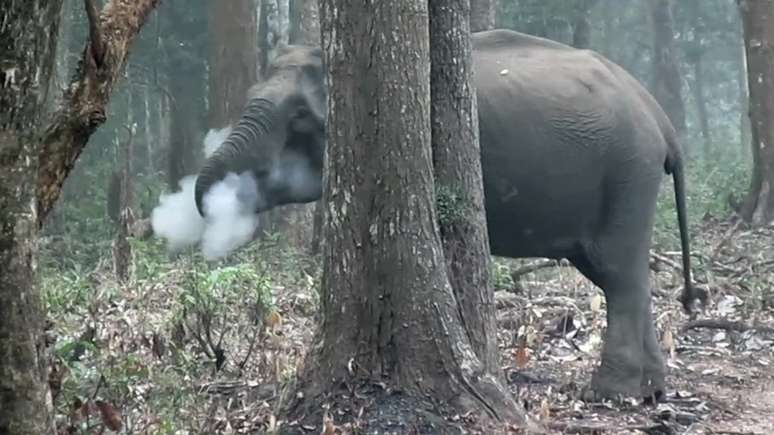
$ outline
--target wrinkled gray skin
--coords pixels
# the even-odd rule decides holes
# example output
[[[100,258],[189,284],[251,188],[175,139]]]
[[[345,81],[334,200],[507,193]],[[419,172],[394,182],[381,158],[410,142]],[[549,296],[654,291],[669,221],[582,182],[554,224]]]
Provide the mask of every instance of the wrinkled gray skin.
[[[652,317],[648,273],[649,252],[657,195],[665,172],[674,176],[685,268],[684,306],[688,309],[692,293],[685,216],[682,164],[672,125],[650,94],[628,73],[596,53],[510,31],[496,30],[474,34],[474,53],[486,211],[492,254],[500,256],[566,258],[606,294],[608,325],[600,365],[594,374],[585,398],[629,396],[660,397],[665,389],[665,368]],[[196,185],[196,202],[201,214],[203,194],[227,172],[254,171],[260,194],[256,214],[282,204],[314,201],[321,197],[326,102],[320,49],[294,46],[286,48],[276,59],[266,81],[253,87],[245,114],[223,145],[204,165]]]

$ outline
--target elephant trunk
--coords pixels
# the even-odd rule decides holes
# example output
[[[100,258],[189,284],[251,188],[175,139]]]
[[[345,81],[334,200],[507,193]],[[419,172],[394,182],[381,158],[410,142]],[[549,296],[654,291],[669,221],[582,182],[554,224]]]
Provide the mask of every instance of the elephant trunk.
[[[195,200],[197,209],[200,215],[204,216],[203,197],[215,183],[225,178],[228,173],[239,174],[252,169],[257,166],[261,157],[265,158],[270,153],[268,136],[276,120],[277,109],[275,103],[269,99],[261,97],[250,99],[239,121],[217,150],[206,160],[197,178],[195,186]]]

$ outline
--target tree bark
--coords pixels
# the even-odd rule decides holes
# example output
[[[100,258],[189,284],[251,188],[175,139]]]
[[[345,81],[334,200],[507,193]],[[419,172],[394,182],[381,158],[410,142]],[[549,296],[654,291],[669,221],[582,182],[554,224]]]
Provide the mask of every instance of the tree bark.
[[[431,94],[432,145],[436,192],[442,239],[448,274],[456,299],[467,336],[486,370],[498,377],[500,372],[497,342],[489,243],[485,212],[479,141],[476,94],[473,79],[472,50],[470,36],[470,0],[430,0]]]
[[[232,0],[225,2],[210,2],[209,22],[211,39],[210,45],[209,96],[209,127],[214,128],[221,128],[234,122],[240,115],[245,105],[247,90],[257,81],[257,65],[258,61],[256,4],[254,0]]]
[[[92,33],[75,76],[67,90],[62,107],[44,133],[42,147],[40,151],[40,165],[38,177],[38,218],[41,223],[60,195],[63,184],[92,133],[105,122],[109,98],[114,86],[123,73],[130,47],[149,14],[160,0],[138,0],[133,2],[113,0],[104,6],[93,26],[99,29],[102,39],[96,39],[97,34]]]
[[[321,298],[322,321],[299,384],[304,393],[299,408],[319,409],[319,400],[349,408],[353,399],[350,387],[365,394],[375,382],[401,393],[402,400],[417,404],[400,415],[418,419],[423,405],[429,402],[447,409],[480,411],[486,415],[506,419],[522,417],[510,396],[478,360],[461,323],[460,309],[448,280],[436,218],[430,130],[430,80],[427,2],[396,0],[365,2],[346,0],[322,0],[321,8],[324,54],[328,72],[329,94],[325,192],[326,236]],[[398,400],[389,395],[379,397],[385,400]],[[368,407],[375,417],[379,410]]]
[[[134,137],[136,133],[136,127],[131,122],[127,127],[128,138],[120,145],[123,161],[123,166],[120,172],[119,204],[116,222],[117,226],[117,233],[112,247],[114,272],[118,282],[125,283],[129,280],[132,253],[128,238],[134,223],[134,208],[135,204],[134,191],[135,186],[133,165],[134,155]]]
[[[472,32],[475,32],[494,29],[496,24],[496,18],[497,0],[471,0],[470,23]]]
[[[738,0],[743,23],[747,62],[752,141],[752,150],[754,167],[751,186],[742,208],[742,216],[755,225],[764,225],[774,220],[774,121],[774,47],[774,2],[767,0]]]
[[[164,142],[167,152],[167,187],[172,191],[179,190],[179,179],[196,172],[203,154],[200,139],[207,123],[207,97],[206,88],[203,84],[207,77],[207,62],[204,42],[200,39],[201,26],[207,26],[205,14],[208,10],[205,0],[173,0],[166,2],[159,12],[159,18],[163,25],[162,33],[165,37],[166,56],[163,60],[163,65],[169,90],[167,101],[169,113],[169,123],[168,140]],[[209,2],[226,9],[233,2]]]
[[[48,89],[53,73],[57,32],[62,0],[30,0],[22,2],[13,2],[0,8],[0,94],[0,163],[0,434],[54,434],[52,398],[47,384],[49,360],[44,331],[44,311],[41,298],[35,283],[35,264],[36,242],[40,217],[36,200],[36,176],[39,165],[38,155],[40,150],[38,132],[43,123]]]
[[[653,69],[652,86],[654,96],[666,112],[678,133],[683,134],[686,126],[684,105],[682,97],[682,82],[676,55],[674,26],[672,12],[672,0],[648,0],[653,36]]]

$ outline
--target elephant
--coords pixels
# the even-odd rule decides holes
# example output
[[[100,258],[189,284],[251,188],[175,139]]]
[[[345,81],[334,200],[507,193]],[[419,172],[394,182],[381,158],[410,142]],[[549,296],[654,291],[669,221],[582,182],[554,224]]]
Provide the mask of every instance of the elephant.
[[[600,361],[582,395],[587,398],[645,397],[659,399],[664,396],[666,371],[653,317],[649,281],[649,256],[658,192],[663,177],[672,174],[682,247],[684,288],[681,299],[687,311],[696,295],[692,286],[683,159],[675,130],[663,110],[649,92],[622,68],[594,51],[580,50],[554,41],[509,30],[496,29],[472,34],[474,81],[477,97],[486,218],[492,255],[514,258],[539,257],[567,260],[604,293],[607,303],[607,326]],[[321,48],[289,44],[279,51],[264,79],[250,88],[244,112],[220,147],[205,161],[196,181],[194,197],[198,211],[203,216],[202,198],[211,187],[228,173],[251,172],[258,192],[255,214],[284,204],[312,202],[322,197],[327,101]]]

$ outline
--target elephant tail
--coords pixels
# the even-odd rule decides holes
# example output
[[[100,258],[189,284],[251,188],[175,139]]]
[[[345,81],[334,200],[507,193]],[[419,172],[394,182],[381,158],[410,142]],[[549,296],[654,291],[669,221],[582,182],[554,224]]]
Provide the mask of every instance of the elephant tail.
[[[706,290],[694,286],[692,281],[691,264],[690,239],[688,231],[684,167],[682,158],[679,155],[672,159],[668,159],[666,167],[667,172],[671,172],[673,178],[681,245],[684,285],[679,299],[687,313],[692,314],[695,300],[701,301],[702,306],[706,304],[707,296]]]

